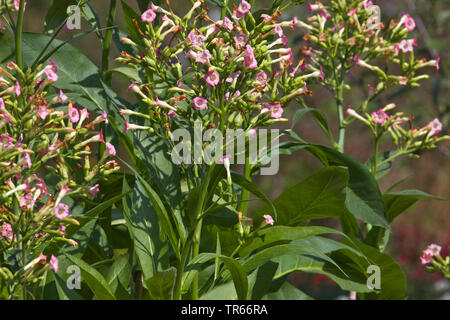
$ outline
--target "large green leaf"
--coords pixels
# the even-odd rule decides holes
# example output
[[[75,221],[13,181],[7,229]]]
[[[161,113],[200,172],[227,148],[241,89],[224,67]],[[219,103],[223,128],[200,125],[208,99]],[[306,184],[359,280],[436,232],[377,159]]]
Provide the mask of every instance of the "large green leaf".
[[[171,300],[173,297],[173,289],[175,282],[177,272],[177,268],[172,267],[171,268],[158,272],[152,277],[145,280],[150,296],[155,300]]]
[[[387,218],[390,223],[399,215],[405,211],[416,202],[421,199],[426,199],[447,200],[444,198],[438,197],[419,190],[404,190],[399,192],[391,192],[383,194],[383,199],[386,206],[386,210]]]
[[[313,300],[313,298],[312,298],[291,284],[287,282],[285,282],[278,291],[271,293],[267,294],[263,296],[262,300]]]
[[[117,257],[115,261],[108,272],[106,279],[111,286],[112,290],[116,291],[119,283],[120,283],[127,288],[131,279],[131,266],[129,261],[131,256],[127,253]]]
[[[343,214],[345,210],[345,189],[347,185],[348,173],[346,169],[335,167],[328,167],[322,169],[315,173],[305,180],[283,192],[279,197],[272,202],[276,209],[278,214],[277,224],[294,226],[311,219],[331,217],[337,217]],[[267,208],[257,213],[255,217],[256,226],[263,220],[262,216],[268,213]]]
[[[72,255],[65,253],[65,255],[69,260],[80,268],[81,272],[82,281],[86,283],[92,291],[97,299],[102,300],[115,300],[113,292],[110,286],[103,276],[95,269],[82,260]]]

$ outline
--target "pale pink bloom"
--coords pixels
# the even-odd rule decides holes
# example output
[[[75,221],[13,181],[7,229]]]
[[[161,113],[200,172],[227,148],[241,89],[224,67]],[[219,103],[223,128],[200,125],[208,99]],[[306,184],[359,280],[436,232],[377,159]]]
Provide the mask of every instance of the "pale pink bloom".
[[[198,34],[198,35],[192,30],[189,34],[187,38],[193,45],[198,46],[202,46],[206,38],[204,35]]]
[[[323,68],[324,67],[320,66],[320,75],[319,73],[321,81],[324,81],[324,77]]]
[[[399,47],[401,51],[405,53],[410,51],[411,53],[413,50],[413,41],[409,40],[403,40],[399,43]]]
[[[409,31],[413,31],[416,26],[415,20],[410,16],[409,16],[405,19],[404,23],[404,27]]]
[[[352,16],[356,15],[356,13],[357,9],[352,9],[348,12],[347,16],[351,17]]]
[[[231,101],[233,101],[238,97],[240,96],[240,92],[238,89],[234,94],[232,98],[231,97]],[[230,93],[228,91],[225,95],[225,101],[228,101],[230,97]]]
[[[254,55],[253,49],[250,45],[246,45],[246,47],[244,59],[244,65],[249,68],[254,69],[258,67],[258,63]]]
[[[225,17],[221,24],[222,24],[223,27],[229,31],[232,31],[234,27],[233,23],[229,18]]]
[[[95,199],[97,196],[99,192],[99,184],[97,184],[95,185],[89,189],[89,191],[91,195],[91,197]]]
[[[42,105],[38,107],[38,111],[37,112],[39,116],[42,120],[45,120],[49,113],[45,105]]]
[[[169,119],[173,119],[173,118],[177,117],[176,111],[175,113],[173,110],[169,110],[168,113],[168,117]]]
[[[214,87],[212,86],[216,86],[219,82],[220,79],[218,73],[213,70],[211,70],[207,72],[205,76],[205,79],[208,85]]]
[[[20,6],[20,0],[14,0],[14,6],[17,12],[18,10],[19,12]],[[25,10],[27,3],[28,2],[24,2],[24,10]]]
[[[264,222],[267,226],[268,224],[270,225],[274,225],[274,221],[272,217],[269,215],[265,215],[263,216],[265,220]]]
[[[238,34],[240,35],[234,36],[234,40],[237,48],[239,48],[243,47],[247,44],[248,38],[247,36],[243,34]]]
[[[430,122],[429,125],[431,129],[431,136],[435,136],[440,133],[440,132],[442,129],[442,124],[439,120],[439,119],[436,118]]]
[[[108,142],[106,142],[106,150],[108,154],[114,156],[116,155],[116,151],[115,146]]]
[[[426,264],[431,263],[432,259],[432,255],[428,251],[424,250],[422,256],[420,258],[422,264]]]
[[[229,76],[231,77],[226,78],[226,80],[225,81],[229,83],[233,83],[233,81],[239,77],[241,73],[240,71],[233,73]]]
[[[276,104],[270,106],[271,117],[275,119],[277,119],[281,118],[284,111],[282,108],[280,103],[276,103]]]
[[[237,9],[237,12],[241,15],[245,15],[250,11],[251,7],[250,3],[246,2],[248,1],[243,0],[239,5]]]
[[[20,207],[28,209],[32,209],[35,203],[35,201],[32,196],[31,194],[26,194],[26,195],[21,197],[20,200]]]
[[[407,77],[403,76],[404,77],[400,77],[399,82],[400,85],[407,85],[407,84],[409,80]]]
[[[298,21],[298,20],[297,16],[294,16],[294,17],[291,22],[290,27],[294,32],[296,25],[297,27]]]
[[[125,120],[125,124],[124,131],[125,133],[129,131],[131,128],[130,129],[130,125],[128,121],[129,120]]]
[[[12,227],[9,223],[5,222],[2,222],[4,223],[0,226],[1,234],[2,237],[6,238],[11,241],[13,238],[13,231]]]
[[[64,103],[68,98],[61,89],[60,91],[59,89],[58,100],[59,102]]]
[[[21,95],[21,89],[20,85],[18,81],[16,81],[16,83],[13,88],[14,92],[15,92],[17,97]]]
[[[197,97],[193,99],[193,103],[194,109],[199,110],[205,110],[207,107],[207,100],[205,98],[199,97]]]
[[[57,81],[58,79],[58,77],[56,73],[51,69],[47,69],[43,72],[46,74],[47,81],[51,83],[53,83]]]
[[[32,163],[31,164],[31,159],[28,153],[24,153],[23,160],[22,158],[23,166],[26,169],[31,167]]]
[[[197,54],[196,57],[195,62],[199,62],[200,63],[205,64],[209,63],[209,61],[212,56],[208,50],[207,49]]]
[[[49,264],[50,264],[56,274],[58,271],[58,260],[52,253],[50,260]]]
[[[102,119],[104,120],[105,124],[108,124],[109,122],[107,118],[107,114],[105,110],[103,110],[102,113]]]
[[[440,246],[436,244],[431,244],[427,247],[426,251],[432,255],[430,256],[439,256],[440,254],[441,248],[442,250],[441,246]]]
[[[68,112],[69,118],[72,123],[75,123],[79,121],[80,117],[80,115],[78,109],[77,109],[70,104],[69,103]]]
[[[288,45],[288,39],[284,34],[281,38],[283,47],[287,47]]]
[[[53,71],[53,72],[57,73],[58,69],[56,64],[54,60],[51,58],[49,60],[51,67]]]
[[[280,38],[284,35],[282,28],[279,24],[275,24],[274,31]]]
[[[54,214],[56,218],[60,220],[64,219],[70,215],[70,209],[66,204],[60,203],[54,208]]]
[[[9,146],[13,144],[13,140],[8,134],[4,134],[0,136],[0,145],[1,145],[3,149],[8,147]]]
[[[64,235],[66,232],[66,226],[65,225],[61,225],[58,230],[58,231],[63,233]]]
[[[156,13],[151,9],[147,9],[141,16],[141,18],[142,22],[146,22],[151,23],[155,20],[156,16]]]
[[[262,86],[265,86],[267,81],[267,77],[266,73],[265,73],[261,71],[262,72],[258,72],[255,77],[256,82]]]
[[[260,17],[264,19],[266,21],[270,20],[271,18],[271,16],[266,14],[261,14],[261,16]]]
[[[375,123],[382,124],[386,123],[386,122],[389,118],[389,116],[381,109],[379,109],[379,110],[372,113],[373,120]]]
[[[435,66],[437,71],[439,71],[440,67],[439,68],[440,57],[437,57],[436,59]]]

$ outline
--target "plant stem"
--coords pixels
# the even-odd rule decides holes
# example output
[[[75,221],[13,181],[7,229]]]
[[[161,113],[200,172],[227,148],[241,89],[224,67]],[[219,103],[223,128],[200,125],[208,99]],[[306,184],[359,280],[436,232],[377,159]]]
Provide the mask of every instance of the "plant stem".
[[[106,74],[109,68],[109,55],[113,29],[111,28],[114,24],[116,8],[116,0],[111,0],[109,12],[107,22],[107,28],[108,28],[106,32],[102,50],[102,73],[104,78],[108,85],[111,85],[111,74]]]
[[[344,152],[345,134],[345,127],[343,124],[344,117],[343,104],[343,83],[341,83],[338,88],[337,91],[337,95],[336,99],[338,118],[339,127],[338,136],[338,147],[340,152]]]
[[[377,168],[378,156],[378,152],[379,142],[380,138],[377,136],[375,142],[375,152],[373,164],[373,168],[372,173],[373,171],[373,176],[376,177]]]
[[[242,212],[242,216],[246,216],[247,211],[248,207],[248,202],[250,194],[248,190],[244,188],[243,188],[242,192],[241,201],[239,204],[238,208],[238,212]],[[249,152],[246,152],[245,159],[244,173],[244,177],[248,180],[251,181],[251,170],[250,157]]]
[[[195,213],[195,219],[193,227],[188,236],[185,244],[183,248],[179,265],[177,269],[177,274],[175,283],[174,288],[174,294],[173,296],[175,300],[181,300],[182,280],[185,266],[187,262],[188,257],[191,246],[195,240],[195,238],[200,238],[201,228],[202,221],[201,216],[207,194],[212,172],[216,164],[212,164],[208,169],[207,174],[203,183],[201,193],[197,205]],[[193,284],[193,288],[197,288],[197,292],[192,294],[195,298],[196,294],[198,297],[198,277],[194,277]],[[193,257],[195,257],[195,252],[193,252]],[[198,249],[197,254],[198,256]]]
[[[22,41],[23,17],[24,15],[24,4],[25,0],[20,0],[19,11],[18,19],[17,22],[15,38],[16,52],[16,62],[19,68],[21,69],[23,68],[22,51],[22,45],[21,47]]]

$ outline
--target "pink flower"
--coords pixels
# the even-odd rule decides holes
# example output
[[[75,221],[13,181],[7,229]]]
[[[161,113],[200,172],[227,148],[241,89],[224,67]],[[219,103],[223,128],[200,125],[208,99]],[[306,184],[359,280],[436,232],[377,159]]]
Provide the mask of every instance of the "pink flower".
[[[14,6],[17,12],[18,10],[19,12],[20,6],[20,0],[14,0]],[[28,2],[24,2],[24,10],[25,10],[27,3]]]
[[[386,123],[386,122],[389,118],[389,116],[381,109],[380,109],[377,111],[372,113],[373,120],[375,123],[382,124]]]
[[[435,66],[437,71],[439,71],[440,67],[439,68],[440,57],[437,57],[436,59]]]
[[[276,104],[270,106],[271,116],[272,118],[277,119],[281,118],[284,111],[282,108],[280,103],[276,103]]]
[[[151,9],[147,9],[141,16],[141,18],[142,22],[146,22],[151,23],[155,20],[156,16],[156,13]]]
[[[246,45],[246,49],[244,55],[245,53],[244,60],[244,65],[249,68],[254,69],[258,67],[257,59],[256,61],[254,54],[253,49],[250,45]]]
[[[409,80],[407,77],[400,77],[399,82],[400,85],[407,85],[407,84]]]
[[[54,214],[57,219],[61,220],[67,217],[71,214],[70,209],[66,204],[60,203],[54,208]]]
[[[240,92],[238,89],[234,94],[232,98],[231,97],[231,101],[233,101],[238,97],[240,96]],[[228,101],[230,97],[230,92],[227,92],[225,95],[225,101]]]
[[[435,136],[439,134],[439,133],[442,129],[442,123],[436,118],[430,122],[429,125],[431,129],[431,136]]]
[[[173,118],[177,117],[177,115],[173,110],[169,110],[168,113],[168,117],[169,119],[173,119]]]
[[[197,97],[193,99],[193,103],[194,109],[199,110],[205,110],[207,107],[207,100],[201,97]]]
[[[69,118],[72,123],[75,123],[79,121],[80,117],[79,110],[72,106],[72,104],[69,104],[68,108],[68,112]]]
[[[59,89],[58,100],[59,101],[62,103],[64,103],[68,98],[61,89],[60,91]]]
[[[208,85],[213,87],[217,85],[218,84],[220,79],[218,73],[213,70],[211,70],[207,72],[205,76],[205,79]]]
[[[204,41],[206,37],[202,35],[198,35],[192,30],[189,34],[187,38],[192,44],[193,45],[202,47]]]
[[[207,49],[197,54],[196,57],[195,62],[199,62],[200,63],[205,64],[209,63],[209,61],[212,56],[208,50]]]
[[[442,247],[436,244],[431,244],[427,247],[426,251],[433,256],[439,256],[440,254],[441,248]]]
[[[91,197],[95,199],[97,196],[99,192],[99,184],[94,185],[93,187],[89,188],[89,190]]]
[[[42,120],[45,120],[49,113],[45,105],[41,105],[41,107],[40,105],[37,112],[39,116]]]
[[[420,258],[422,264],[426,264],[431,263],[432,259],[432,255],[428,252],[425,250],[424,249],[422,256]]]
[[[262,86],[265,86],[267,81],[267,77],[266,73],[265,73],[261,71],[262,72],[258,72],[255,77],[256,82]]]
[[[239,5],[237,9],[237,12],[241,15],[245,15],[250,11],[251,7],[250,3],[246,2],[248,1],[243,0]]]
[[[3,223],[0,227],[1,232],[1,236],[6,238],[11,241],[13,238],[13,231],[12,227],[9,223],[5,222],[3,222]]]
[[[107,142],[106,143],[106,150],[109,156],[110,155],[115,156],[116,154],[116,150],[115,148],[111,143]]]
[[[56,274],[58,271],[58,260],[52,253],[51,258],[49,264],[50,264]]]
[[[64,235],[66,232],[66,226],[65,225],[61,225],[58,230],[58,231],[63,233]]]
[[[240,35],[234,36],[234,40],[237,48],[239,48],[243,47],[247,44],[248,38],[247,36],[243,34],[238,34]]]
[[[352,9],[348,12],[347,16],[352,17],[350,16],[356,15],[356,13],[357,9]]]
[[[4,149],[13,144],[13,140],[8,134],[4,134],[0,136],[0,144],[2,147]]]
[[[263,216],[265,220],[264,223],[267,225],[274,225],[274,221],[272,217],[269,215],[265,215]]]
[[[228,31],[232,31],[234,27],[233,23],[232,22],[229,18],[225,17],[223,21],[222,22],[222,26],[228,30]]]
[[[53,83],[57,81],[58,80],[58,76],[57,75],[53,70],[54,69],[46,69],[44,72],[46,75],[47,80],[51,83]]]
[[[412,52],[413,50],[413,46],[414,40],[410,39],[411,40],[402,40],[399,44],[399,49],[400,49],[405,53],[409,51]]]
[[[327,35],[326,33],[320,33],[319,36],[319,41],[323,41],[322,42],[326,41]]]
[[[17,97],[21,95],[21,89],[20,85],[18,81],[16,81],[16,83],[13,88],[14,92],[15,92]]]
[[[103,110],[102,113],[102,119],[104,120],[105,124],[108,124],[109,122],[107,118],[107,114],[105,110]]]
[[[129,131],[130,130],[130,126],[128,120],[125,120],[125,124],[124,131],[125,133]]]
[[[25,169],[30,168],[32,164],[31,161],[31,159],[28,153],[25,153],[23,159],[22,158],[23,165]]]
[[[415,21],[411,16],[408,16],[405,20],[404,22],[404,26],[408,31],[412,31],[414,30],[416,26]]]
[[[284,35],[282,28],[279,24],[275,24],[274,31],[280,38]]]
[[[324,67],[320,66],[320,77],[321,81],[324,81],[324,77],[323,68]]]
[[[226,78],[226,80],[225,81],[229,83],[233,83],[233,81],[239,77],[241,73],[240,71],[233,73],[229,76],[231,77]]]
[[[35,201],[32,196],[31,194],[26,194],[26,195],[21,197],[20,200],[20,205],[22,208],[31,209],[32,209],[35,203]]]

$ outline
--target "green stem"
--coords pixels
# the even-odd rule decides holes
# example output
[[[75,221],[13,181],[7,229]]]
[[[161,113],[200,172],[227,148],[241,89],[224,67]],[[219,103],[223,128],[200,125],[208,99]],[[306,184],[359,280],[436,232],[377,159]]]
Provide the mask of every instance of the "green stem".
[[[107,30],[106,32],[102,50],[102,73],[104,78],[108,85],[111,85],[111,74],[106,74],[109,68],[109,59],[110,47],[112,36],[113,29],[111,28],[114,24],[116,8],[116,0],[111,0],[109,12],[107,22]]]
[[[226,12],[228,4],[228,0],[224,0],[221,14],[221,19],[223,20],[226,14]]]
[[[248,190],[244,188],[243,188],[242,192],[241,201],[239,204],[238,208],[238,212],[242,212],[242,216],[246,216],[247,211],[248,207],[248,202],[250,194]],[[248,180],[251,181],[251,170],[250,157],[249,152],[246,152],[245,159],[244,173],[244,177]]]
[[[341,83],[338,88],[336,100],[338,117],[339,128],[338,135],[338,147],[340,152],[344,152],[345,134],[345,127],[343,123],[344,119],[343,102],[343,84]]]
[[[376,177],[377,168],[378,156],[378,150],[380,137],[377,136],[375,142],[375,152],[373,164],[373,168],[372,173],[373,171],[373,176]]]
[[[24,4],[25,0],[20,0],[19,11],[16,30],[15,38],[16,52],[16,62],[19,68],[21,69],[23,68],[22,51],[22,45],[21,47],[22,41],[23,17],[24,15]]]
[[[215,166],[213,163],[209,168],[205,179],[203,183],[199,201],[196,208],[195,215],[195,219],[192,230],[190,232],[187,239],[182,251],[180,262],[177,270],[177,274],[175,283],[174,288],[174,300],[181,300],[182,279],[184,271],[192,244],[196,241],[195,238],[200,238],[201,226],[202,221],[201,216],[209,185],[211,179],[211,175]],[[198,288],[198,277],[194,277],[193,288]],[[193,293],[193,296],[198,296],[198,289],[197,293]]]

